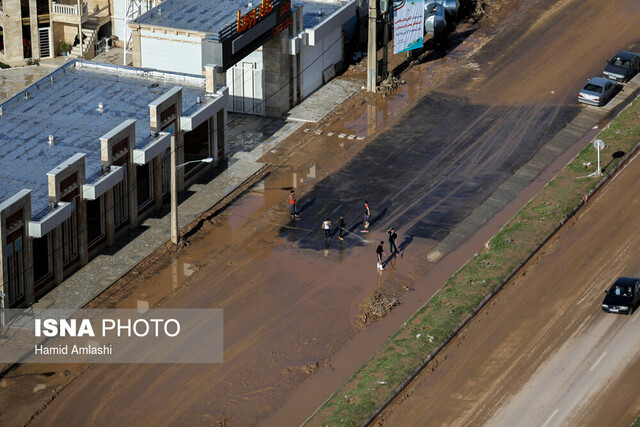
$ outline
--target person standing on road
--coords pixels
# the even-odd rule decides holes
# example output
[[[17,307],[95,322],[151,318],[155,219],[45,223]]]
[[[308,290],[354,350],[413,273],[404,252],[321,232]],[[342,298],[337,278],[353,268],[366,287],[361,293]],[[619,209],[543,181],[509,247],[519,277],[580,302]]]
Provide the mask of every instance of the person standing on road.
[[[339,226],[339,238],[340,240],[344,240],[345,230],[345,221],[343,217],[343,216],[340,217]]]
[[[323,221],[322,226],[322,227],[325,233],[325,239],[329,239],[330,238],[331,222],[329,218],[327,218]]]
[[[364,227],[363,232],[368,232],[369,225],[371,214],[370,208],[368,204],[368,201],[365,200],[364,205]]]
[[[290,210],[291,218],[294,219],[299,216],[297,214],[296,201],[296,197],[295,192],[293,189],[290,191],[289,198]]]
[[[390,248],[391,256],[399,252],[397,247],[396,242],[398,236],[393,227],[392,227],[386,232],[390,235],[388,239]]]
[[[381,270],[385,270],[382,264],[382,260],[384,255],[384,248],[383,250],[384,241],[380,241],[380,243],[377,248],[376,250],[377,258],[377,268]]]

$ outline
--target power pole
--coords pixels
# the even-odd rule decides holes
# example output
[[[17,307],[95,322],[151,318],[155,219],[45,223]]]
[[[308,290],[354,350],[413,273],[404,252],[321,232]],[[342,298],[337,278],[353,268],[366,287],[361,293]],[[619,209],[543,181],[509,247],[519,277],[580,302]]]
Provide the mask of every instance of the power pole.
[[[377,6],[376,4],[377,0],[369,0],[369,12],[368,35],[367,71],[367,90],[370,92],[375,92],[377,85],[377,41],[376,37],[377,33]]]
[[[384,81],[388,76],[388,54],[389,32],[389,5],[387,0],[380,0],[381,10],[382,15],[383,19],[383,47],[382,70],[382,75],[381,77]]]

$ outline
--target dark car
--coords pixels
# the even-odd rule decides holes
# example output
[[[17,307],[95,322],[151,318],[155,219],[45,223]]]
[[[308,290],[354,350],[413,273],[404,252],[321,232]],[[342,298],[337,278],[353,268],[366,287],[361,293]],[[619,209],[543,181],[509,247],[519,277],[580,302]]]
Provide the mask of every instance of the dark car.
[[[615,282],[608,291],[605,291],[606,295],[601,306],[603,311],[611,313],[619,313],[632,314],[640,301],[640,278],[620,277]]]
[[[621,51],[610,60],[602,73],[608,78],[620,82],[625,82],[630,80],[640,69],[640,56],[634,53],[625,51]]]

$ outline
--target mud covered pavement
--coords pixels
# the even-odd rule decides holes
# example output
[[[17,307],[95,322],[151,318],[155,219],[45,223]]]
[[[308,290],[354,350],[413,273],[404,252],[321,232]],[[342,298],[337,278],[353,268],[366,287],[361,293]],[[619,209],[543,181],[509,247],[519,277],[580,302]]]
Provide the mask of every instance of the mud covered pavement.
[[[379,292],[385,298],[399,298],[404,304],[418,304],[439,287],[433,282],[419,292],[406,291],[435,264],[427,260],[436,245],[580,111],[574,98],[583,81],[600,70],[604,59],[630,40],[638,22],[616,15],[637,16],[637,4],[628,0],[604,10],[597,1],[541,1],[534,4],[504,1],[499,11],[503,20],[478,30],[469,29],[456,41],[457,47],[442,58],[418,65],[403,76],[407,83],[393,95],[367,103],[362,96],[320,126],[324,134],[300,133],[263,159],[280,167],[191,237],[192,244],[172,257],[160,257],[123,280],[92,303],[96,306],[136,307],[139,301],[162,307],[224,308],[225,323],[225,362],[218,365],[163,365],[21,366],[7,373],[0,394],[2,423],[21,424],[36,413],[32,424],[209,424],[248,425],[262,420],[286,402],[309,375],[331,371],[334,354],[359,332],[362,302]],[[386,271],[379,275],[374,264],[375,248],[389,226],[397,228],[403,256],[388,260]],[[568,10],[580,10],[587,19],[610,19],[617,24],[600,33],[585,32]],[[336,226],[340,214],[345,217],[349,233],[342,243],[335,235],[326,242],[319,224],[328,216]],[[312,407],[306,414],[283,414],[287,424],[297,425],[334,390],[328,387],[309,396]],[[297,188],[301,220],[290,220],[286,202],[289,189]],[[372,204],[371,233],[361,233],[364,199]],[[364,136],[365,140],[337,138],[341,134]],[[386,335],[371,337],[371,342],[382,344]]]

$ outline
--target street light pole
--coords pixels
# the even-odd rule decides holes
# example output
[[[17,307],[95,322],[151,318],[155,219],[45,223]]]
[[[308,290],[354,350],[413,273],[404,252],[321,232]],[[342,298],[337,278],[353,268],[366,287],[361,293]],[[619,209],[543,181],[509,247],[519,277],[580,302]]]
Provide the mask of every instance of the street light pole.
[[[177,164],[176,137],[172,135],[171,140],[171,169],[170,173],[171,185],[171,240],[173,244],[178,244],[179,240],[178,213],[178,193],[177,170],[189,164],[196,163],[212,163],[214,158],[207,158],[191,161],[178,165]]]
[[[171,165],[170,169],[171,193],[171,240],[173,244],[177,244],[179,240],[178,221],[178,208],[177,199],[178,195],[177,172],[177,156],[176,139],[175,135],[171,135]]]

